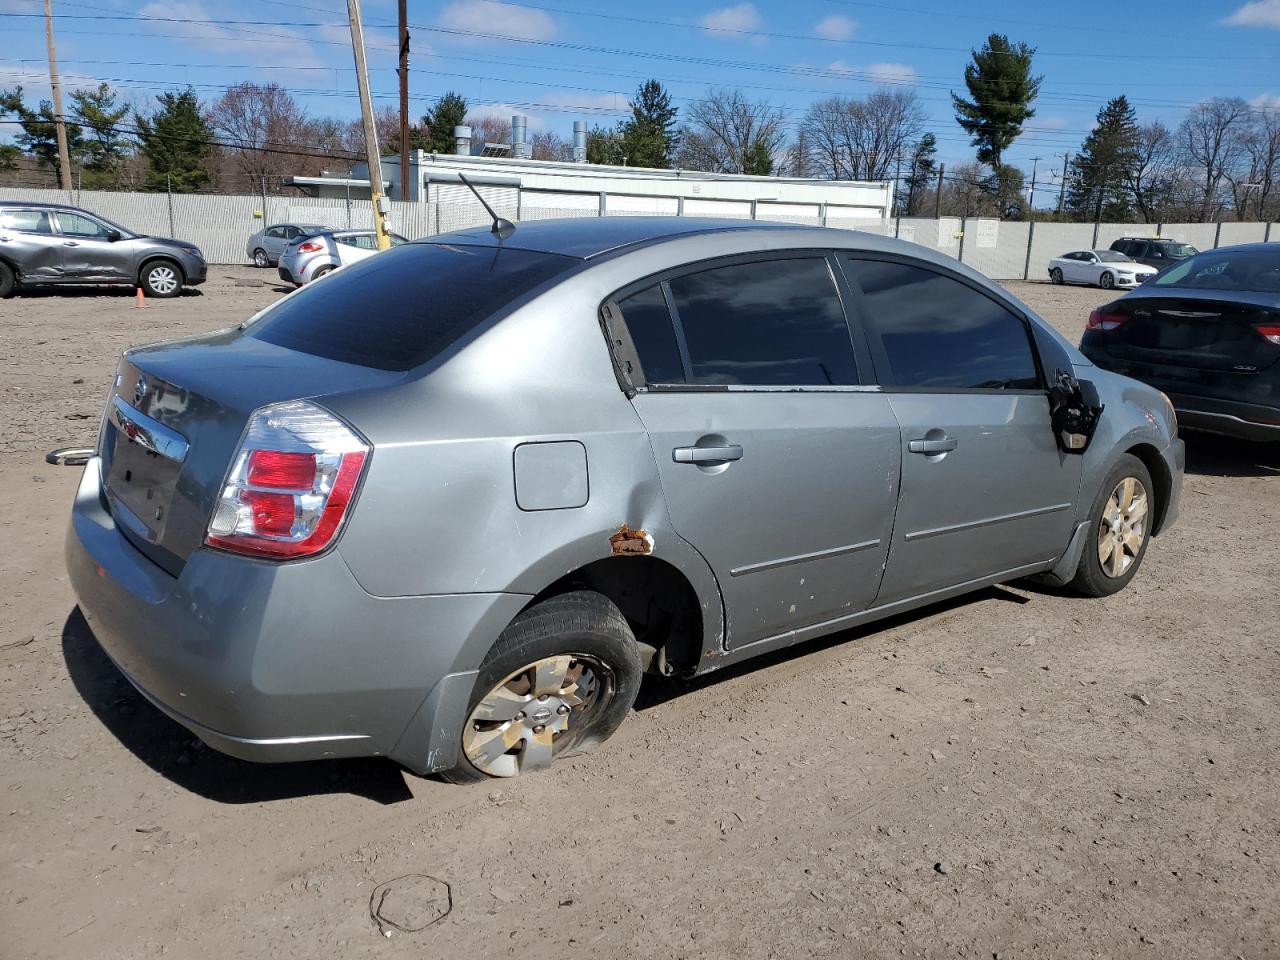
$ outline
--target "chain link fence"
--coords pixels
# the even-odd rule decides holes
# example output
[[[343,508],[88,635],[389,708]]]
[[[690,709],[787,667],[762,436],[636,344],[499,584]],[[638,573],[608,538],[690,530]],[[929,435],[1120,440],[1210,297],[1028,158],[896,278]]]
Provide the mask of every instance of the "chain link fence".
[[[1070,251],[1106,247],[1123,236],[1162,237],[1189,243],[1200,249],[1262,241],[1280,242],[1280,223],[1205,223],[1159,224],[1013,222],[984,218],[904,218],[872,220],[804,216],[759,206],[757,219],[861,231],[917,243],[952,256],[995,280],[1046,279],[1048,260]],[[282,222],[313,223],[336,229],[372,227],[372,206],[370,200],[250,195],[215,195],[0,188],[0,200],[72,204],[143,234],[188,240],[200,247],[211,264],[240,264],[249,262],[246,240],[266,225]],[[412,239],[488,224],[488,216],[481,204],[464,195],[450,194],[445,201],[426,203],[389,201],[391,230]],[[667,212],[650,198],[606,197],[602,202],[575,207],[549,206],[496,193],[486,197],[500,215],[516,221],[609,215],[662,215]],[[733,215],[733,219],[751,219],[750,212]]]

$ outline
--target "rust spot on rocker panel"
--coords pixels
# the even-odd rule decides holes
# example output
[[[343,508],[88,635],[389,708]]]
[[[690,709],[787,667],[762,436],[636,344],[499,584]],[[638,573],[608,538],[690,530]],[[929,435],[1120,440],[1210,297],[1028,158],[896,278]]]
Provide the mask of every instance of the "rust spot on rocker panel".
[[[609,539],[613,556],[642,556],[649,555],[653,552],[654,538],[644,530],[632,530],[625,521]]]

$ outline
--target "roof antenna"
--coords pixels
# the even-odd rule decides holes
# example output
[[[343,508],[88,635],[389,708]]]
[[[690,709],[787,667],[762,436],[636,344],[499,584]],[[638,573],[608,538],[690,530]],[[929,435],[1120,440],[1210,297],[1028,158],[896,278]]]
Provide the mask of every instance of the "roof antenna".
[[[500,217],[496,213],[476,188],[464,174],[458,173],[459,178],[471,191],[489,214],[493,221],[491,232],[501,240],[505,240],[515,232],[516,226],[510,221]]]

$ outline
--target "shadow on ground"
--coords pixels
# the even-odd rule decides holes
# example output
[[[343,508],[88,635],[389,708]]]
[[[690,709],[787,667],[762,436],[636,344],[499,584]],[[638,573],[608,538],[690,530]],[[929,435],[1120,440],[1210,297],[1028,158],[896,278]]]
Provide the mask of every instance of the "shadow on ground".
[[[17,292],[17,296],[23,299],[74,298],[88,298],[101,297],[121,299],[136,297],[136,289],[135,285],[70,285],[23,286]],[[184,287],[179,296],[183,298],[200,297],[204,295],[202,291],[193,287]],[[156,298],[146,298],[151,301]]]
[[[103,652],[78,607],[67,617],[62,634],[62,647],[69,674],[79,694],[108,730],[130,751],[156,771],[187,790],[217,802],[232,804],[263,802],[305,796],[341,793],[356,795],[385,805],[412,799],[403,771],[391,761],[380,759],[342,759],[300,763],[260,764],[238,760],[205,747],[190,732],[164,715],[138,693]]]
[[[1182,436],[1186,445],[1188,474],[1207,476],[1233,477],[1280,476],[1280,442],[1261,443],[1187,430]]]

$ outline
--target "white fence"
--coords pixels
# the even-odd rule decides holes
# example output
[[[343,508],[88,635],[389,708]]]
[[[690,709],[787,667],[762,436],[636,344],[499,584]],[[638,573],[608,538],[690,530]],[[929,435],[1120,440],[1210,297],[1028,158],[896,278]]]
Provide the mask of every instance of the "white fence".
[[[895,236],[945,252],[994,279],[1046,279],[1048,260],[1071,250],[1108,247],[1119,236],[1162,236],[1190,243],[1200,249],[1267,240],[1280,242],[1280,223],[1098,224],[1008,222],[983,218],[903,218],[884,221],[782,217],[772,219]],[[47,190],[0,188],[0,200],[72,203],[141,233],[189,240],[199,246],[212,264],[249,263],[246,239],[264,225],[285,221],[318,223],[335,228],[371,226],[371,201],[281,197]],[[391,201],[391,229],[411,239],[488,223],[488,218],[478,202],[418,203]],[[598,216],[599,209],[553,209],[502,202],[497,213],[514,220]],[[628,210],[625,203],[610,202],[606,216],[645,212]]]

